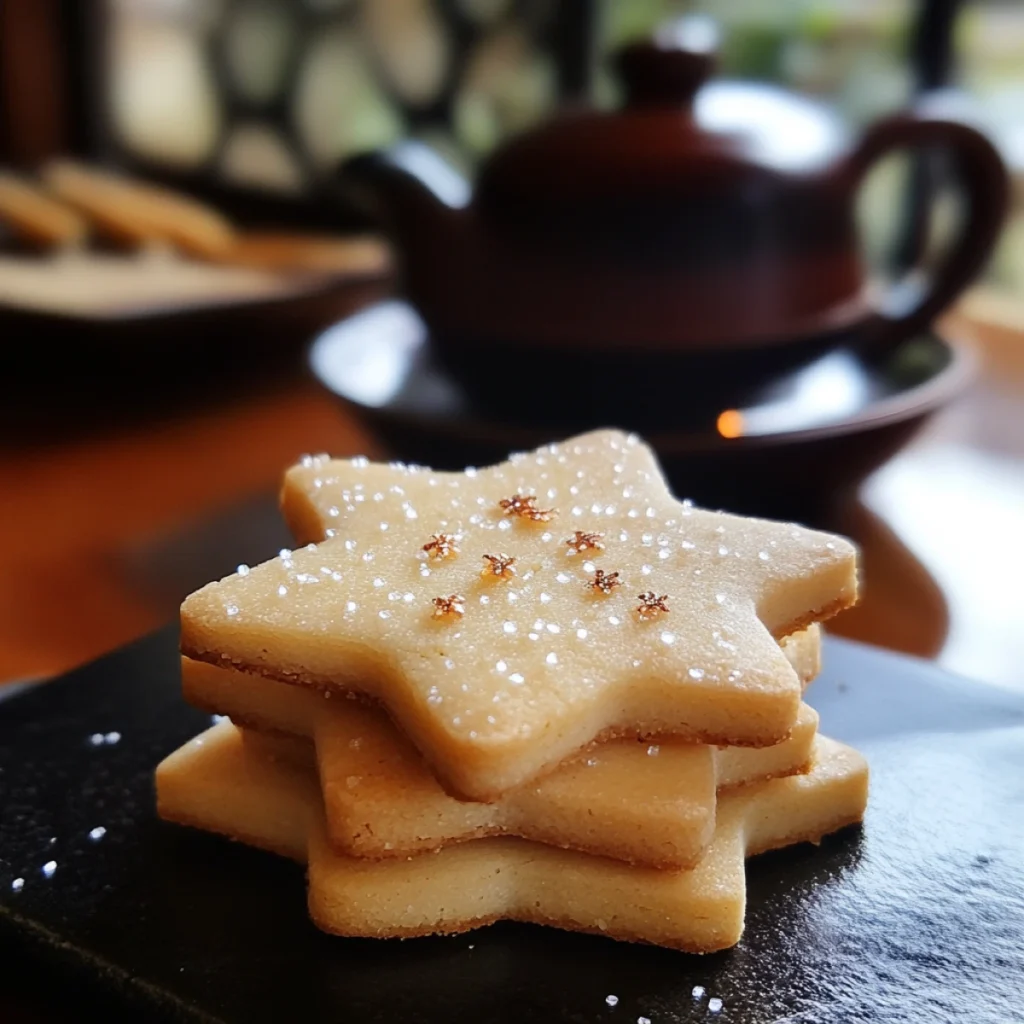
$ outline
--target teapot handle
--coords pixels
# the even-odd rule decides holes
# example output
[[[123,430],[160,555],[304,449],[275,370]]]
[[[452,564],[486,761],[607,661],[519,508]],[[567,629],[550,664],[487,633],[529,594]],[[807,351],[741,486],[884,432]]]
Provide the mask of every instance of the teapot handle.
[[[840,173],[851,190],[859,186],[870,167],[883,156],[900,149],[940,148],[952,156],[958,186],[967,202],[954,238],[930,275],[925,275],[922,269],[912,269],[891,286],[876,305],[879,333],[875,343],[892,344],[925,329],[968,285],[987,260],[998,237],[1010,194],[1008,173],[998,151],[984,135],[964,122],[918,110],[901,113],[872,125],[857,148],[846,159]]]

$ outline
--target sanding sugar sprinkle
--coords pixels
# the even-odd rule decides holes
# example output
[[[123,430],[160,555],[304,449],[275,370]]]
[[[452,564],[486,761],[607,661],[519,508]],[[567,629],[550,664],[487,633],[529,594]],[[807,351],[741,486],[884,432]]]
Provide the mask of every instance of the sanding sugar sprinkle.
[[[606,1004],[611,1007],[617,1006],[619,1000],[617,996],[613,994],[609,994],[606,998]]]
[[[698,985],[692,989],[692,997],[698,1000],[703,998],[706,992],[704,986]]]
[[[637,1019],[637,1024],[651,1024],[650,1018],[643,1016],[639,1016]]]
[[[91,746],[97,747],[105,745],[116,745],[122,738],[120,732],[114,731],[105,734],[99,733],[92,734],[89,738],[89,742]]]
[[[723,1001],[719,998],[715,997],[708,1000],[708,1008],[711,1013],[718,1013],[723,1007]]]

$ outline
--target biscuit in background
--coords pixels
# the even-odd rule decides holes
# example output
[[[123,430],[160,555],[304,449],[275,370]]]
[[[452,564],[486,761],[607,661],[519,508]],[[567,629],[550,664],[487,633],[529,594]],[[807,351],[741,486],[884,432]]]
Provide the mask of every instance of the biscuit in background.
[[[141,183],[112,173],[65,161],[54,161],[43,169],[42,178],[48,188],[62,201],[73,207],[92,222],[97,233],[118,245],[137,248],[169,243],[186,254],[206,259],[222,258],[236,245],[237,235],[229,221],[220,214],[201,203],[165,188]]]
[[[64,203],[48,195],[41,189],[12,174],[0,172],[0,222],[20,241],[38,249],[62,248],[81,245],[89,233],[89,225],[84,217]]]

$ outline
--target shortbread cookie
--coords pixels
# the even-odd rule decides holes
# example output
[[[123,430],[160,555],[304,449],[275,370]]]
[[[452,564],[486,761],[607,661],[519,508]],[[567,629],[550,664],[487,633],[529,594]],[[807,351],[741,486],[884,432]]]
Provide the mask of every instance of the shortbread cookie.
[[[303,684],[332,687],[380,701],[451,788],[472,799],[492,799],[555,765],[598,737],[664,735],[731,745],[770,745],[787,737],[800,705],[801,683],[775,641],[854,602],[856,594],[855,548],[844,539],[794,526],[692,509],[670,495],[650,449],[624,433],[601,431],[552,445],[486,470],[447,474],[395,465],[309,460],[308,467],[338,493],[336,536],[211,584],[190,596],[181,607],[181,651],[193,658]]]
[[[331,687],[296,686],[251,673],[202,662],[183,656],[181,662],[183,694],[187,702],[212,714],[230,716],[236,723],[262,731],[291,734],[311,738],[325,702],[339,696]],[[821,628],[816,624],[782,639],[780,645],[804,688],[819,675],[821,660]]]
[[[461,932],[502,919],[520,920],[697,952],[719,950],[734,945],[742,935],[745,898],[744,857],[803,841],[818,842],[824,835],[861,820],[866,804],[868,772],[863,758],[852,749],[820,736],[816,741],[813,765],[808,773],[742,787],[721,798],[715,837],[700,865],[691,871],[660,871],[511,838],[483,839],[406,860],[372,861],[340,856],[330,849],[323,826],[317,782],[312,772],[247,753],[237,729],[224,722],[166,759],[157,771],[160,816],[299,858],[304,832],[303,808],[311,823],[308,850],[309,910],[320,928],[345,936],[400,937]]]
[[[318,771],[317,758],[315,744],[307,739],[296,735],[276,732],[262,732],[232,723],[240,730],[245,748],[256,758],[287,762],[296,767]]]
[[[665,868],[690,867],[699,859],[714,829],[717,789],[801,771],[808,762],[817,725],[817,714],[805,704],[788,739],[770,748],[711,747],[669,739],[654,743],[613,739],[488,804],[458,800],[447,794],[417,751],[381,711],[348,700],[326,699],[321,693],[182,659],[183,692],[191,704],[274,734],[267,738],[250,731],[246,737],[266,755],[311,763],[311,750],[279,739],[284,732],[314,739],[330,841],[339,853],[369,858],[402,857],[489,835],[514,835],[541,842]],[[816,647],[805,634],[798,634],[788,647]]]
[[[230,223],[216,211],[182,194],[127,178],[96,168],[65,161],[54,161],[43,170],[45,184],[59,199],[75,208],[91,221],[97,231],[119,244],[138,247],[159,243],[170,243],[186,254],[213,259],[228,252],[235,245],[236,233]]]
[[[809,764],[818,721],[815,711],[804,704],[790,739],[770,748],[720,748],[671,740],[652,745],[631,740],[610,741],[582,757],[562,765],[545,777],[507,792],[498,802],[488,804],[456,800],[444,791],[414,749],[378,711],[348,704],[347,713],[326,715],[317,729],[315,746],[328,838],[337,853],[372,859],[407,857],[482,837],[505,835],[664,869],[691,868],[700,860],[715,830],[716,791],[804,771]],[[263,755],[308,763],[310,751],[296,752],[290,739],[244,731],[244,739]]]
[[[43,248],[74,246],[81,243],[88,234],[88,224],[76,212],[27,182],[10,174],[0,173],[0,223],[9,228],[15,237],[31,245]]]
[[[250,845],[303,863],[307,858],[307,840],[315,818],[323,814],[315,767],[262,756],[244,743],[240,729],[225,721],[200,734],[163,760],[156,769],[157,814],[162,818],[203,830],[218,832]]]

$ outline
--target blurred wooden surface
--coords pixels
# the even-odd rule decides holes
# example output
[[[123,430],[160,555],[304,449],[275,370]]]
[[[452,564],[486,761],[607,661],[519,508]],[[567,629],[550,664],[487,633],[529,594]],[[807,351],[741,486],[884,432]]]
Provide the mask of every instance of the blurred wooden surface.
[[[310,382],[299,380],[279,391],[145,425],[115,429],[82,440],[0,450],[0,536],[0,682],[62,672],[151,630],[173,616],[179,592],[204,581],[188,577],[188,554],[198,546],[222,544],[227,536],[239,551],[247,501],[267,532],[281,470],[304,451],[374,454],[370,439]],[[960,673],[1024,686],[1024,638],[1015,586],[1024,575],[1024,327],[996,302],[997,316],[979,299],[954,318],[956,331],[974,335],[981,354],[981,378],[969,396],[935,420],[920,439],[867,483],[861,503],[835,524],[863,545],[865,596],[860,607],[834,621],[836,632],[935,659]],[[161,589],[152,582],[165,576],[169,582]]]
[[[309,384],[302,383],[276,394],[265,394],[217,409],[190,414],[184,418],[35,449],[0,451],[0,479],[4,480],[0,519],[0,533],[7,541],[0,553],[0,681],[59,673],[167,622],[167,609],[146,601],[125,577],[123,554],[245,499],[276,487],[282,468],[306,450],[351,452],[365,446],[366,438]]]

